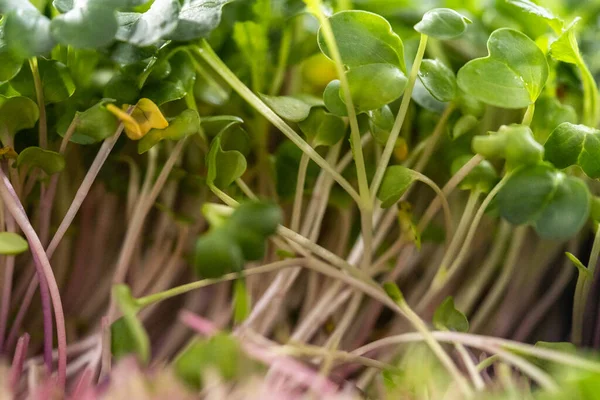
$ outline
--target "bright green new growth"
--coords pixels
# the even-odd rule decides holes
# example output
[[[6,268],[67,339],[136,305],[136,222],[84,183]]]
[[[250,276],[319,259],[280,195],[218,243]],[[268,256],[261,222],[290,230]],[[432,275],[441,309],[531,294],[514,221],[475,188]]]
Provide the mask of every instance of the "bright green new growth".
[[[545,153],[544,152],[545,159],[551,162],[558,168],[563,169],[573,165],[578,165],[590,178],[595,179],[600,178],[600,131],[583,125],[576,125],[566,122],[559,125],[550,135],[544,145]]]
[[[414,29],[418,32],[441,40],[453,39],[464,33],[471,21],[454,10],[446,8],[439,8],[428,11],[424,14],[421,21],[414,26]]]
[[[29,248],[28,242],[20,235],[12,232],[0,232],[0,254],[5,255],[16,255],[24,252],[28,250]]]
[[[522,33],[511,29],[503,28],[495,31],[490,35],[487,45],[489,53],[488,57],[471,60],[459,70],[457,78],[459,87],[468,94],[485,103],[499,107],[508,108],[524,108],[534,103],[540,94],[548,78],[548,66],[545,55],[533,41]]]
[[[514,124],[509,126],[501,126],[497,132],[491,132],[486,136],[477,136],[473,138],[472,147],[475,152],[482,155],[487,158],[504,158],[506,161],[506,169],[511,170],[522,165],[535,164],[543,160],[544,148],[534,138],[531,130],[528,126],[522,125]]]
[[[469,329],[469,323],[465,315],[455,308],[454,299],[450,296],[441,303],[436,310],[433,317],[433,323],[436,328],[440,330],[448,330],[462,332],[467,332]]]

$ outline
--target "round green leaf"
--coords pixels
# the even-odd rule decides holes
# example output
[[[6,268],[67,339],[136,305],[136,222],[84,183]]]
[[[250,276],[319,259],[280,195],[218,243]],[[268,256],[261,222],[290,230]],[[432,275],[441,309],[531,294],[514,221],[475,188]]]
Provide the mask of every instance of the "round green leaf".
[[[19,73],[22,67],[23,63],[23,59],[19,57],[11,52],[9,47],[5,40],[4,35],[4,24],[0,22],[0,85],[10,80]]]
[[[377,197],[382,202],[381,207],[383,208],[387,208],[395,204],[408,189],[415,180],[415,175],[411,169],[398,165],[394,165],[387,168],[382,181]]]
[[[63,64],[57,61],[38,58],[38,69],[43,88],[44,100],[46,104],[51,104],[61,102],[69,98],[74,94],[76,87],[68,68]],[[11,85],[22,95],[36,99],[36,93],[32,74],[30,68],[23,68],[17,76],[11,81]]]
[[[433,317],[433,323],[437,330],[448,330],[460,332],[467,332],[469,328],[469,323],[465,315],[455,308],[453,297],[450,296],[444,300],[436,310]]]
[[[250,230],[264,237],[268,237],[276,232],[278,226],[282,223],[283,219],[281,209],[275,204],[267,202],[252,201],[241,204],[232,215],[229,222],[233,226]]]
[[[566,122],[556,127],[552,132],[544,145],[545,153],[545,159],[549,161],[557,167],[562,169],[574,165],[580,166],[585,173],[590,177],[594,179],[600,178],[600,130],[595,129],[582,125],[577,125]]]
[[[557,178],[557,186],[552,197],[536,220],[534,226],[535,230],[542,238],[549,239],[567,239],[573,236],[579,232],[586,222],[590,212],[590,194],[587,185],[581,180],[575,177],[569,177],[562,173],[558,173]]]
[[[475,116],[471,115],[462,115],[456,122],[452,127],[451,138],[454,140],[467,133],[471,131],[478,125],[479,121]]]
[[[109,45],[114,39],[119,27],[114,6],[109,2],[105,3],[97,0],[78,0],[73,8],[65,13],[54,18],[50,24],[50,30],[54,38],[61,43],[72,46],[76,48],[100,48]]]
[[[180,10],[180,4],[178,0],[155,0],[152,4],[149,10],[144,13],[136,13],[124,12],[118,14],[119,28],[116,34],[116,39],[142,47],[152,45],[162,38],[167,36],[176,29]]]
[[[440,101],[445,102],[451,101],[455,98],[457,90],[456,78],[455,77],[453,71],[440,61],[427,59],[422,61],[418,75],[423,85],[431,94],[435,98]]]
[[[384,18],[376,14],[364,11],[343,11],[335,14],[329,19],[343,63],[350,68],[373,63],[388,63],[400,68],[402,72],[406,72],[403,43],[399,36],[394,33],[388,21]],[[321,30],[319,30],[318,40],[319,46],[325,55],[331,58]]]
[[[343,119],[335,115],[328,113],[321,107],[312,109],[308,117],[299,123],[299,127],[306,137],[308,142],[314,147],[325,146],[332,146],[340,141],[344,137],[346,130],[346,124]]]
[[[25,149],[19,154],[16,163],[17,167],[26,166],[31,168],[36,167],[42,169],[46,174],[51,175],[62,171],[65,167],[65,158],[60,154],[53,151],[43,149],[39,147],[32,146]]]
[[[537,140],[541,142],[545,142],[552,131],[559,125],[564,122],[577,123],[578,117],[576,111],[571,105],[563,104],[555,97],[546,95],[542,95],[536,102],[535,107],[535,112],[531,124],[531,128],[534,133]]]
[[[224,151],[221,146],[221,134],[213,139],[209,153],[207,157],[208,170],[207,181],[208,185],[214,185],[219,188],[225,188],[242,176],[246,169],[247,163],[243,154],[235,150]]]
[[[326,107],[332,114],[342,117],[347,116],[347,108],[345,104],[341,98],[341,85],[339,80],[332,80],[326,87],[323,94],[323,100]]]
[[[227,231],[222,229],[215,229],[205,234],[197,239],[194,251],[194,268],[197,275],[204,278],[217,278],[229,272],[242,270],[244,263],[244,259],[242,251],[240,247]]]
[[[444,8],[437,8],[427,12],[423,15],[422,20],[413,27],[418,32],[439,39],[445,40],[455,38],[463,34],[471,20],[470,20],[452,9]]]
[[[415,83],[411,97],[419,106],[429,111],[440,114],[443,112],[447,105],[447,104],[440,101],[435,98],[425,87],[418,79]]]
[[[390,133],[393,127],[395,120],[394,115],[390,109],[387,105],[379,109],[370,111],[369,114],[369,124],[370,132],[378,144],[385,146],[387,142]]]
[[[509,108],[523,108],[536,101],[548,77],[548,66],[545,55],[533,41],[525,35],[512,29],[503,28],[495,31],[491,35],[487,44],[489,53],[487,57],[475,59],[467,63],[459,70],[457,80],[459,87],[468,94],[481,101],[498,107]]]
[[[153,147],[161,141],[166,139],[171,140],[179,140],[196,133],[200,130],[200,118],[196,110],[187,109],[178,116],[169,120],[169,126],[164,129],[151,129],[138,143],[138,154],[143,154]]]
[[[364,112],[380,108],[392,102],[400,97],[405,90],[408,80],[402,71],[394,65],[378,63],[359,66],[351,68],[346,73],[354,106],[360,112]]]
[[[75,117],[77,118],[74,132],[71,138],[72,142],[85,145],[97,143],[111,136],[115,133],[119,123],[117,118],[110,112],[106,109],[105,105],[111,101],[103,100],[83,112],[76,112]],[[67,116],[63,121],[63,129],[59,129],[59,134],[64,135],[68,126],[72,120],[71,116]]]
[[[498,176],[494,167],[488,160],[482,160],[461,182],[459,187],[463,190],[478,190],[483,193],[487,193],[494,187],[498,180]],[[472,157],[471,155],[464,155],[454,160],[451,166],[451,171],[454,176]]]
[[[271,96],[263,94],[260,94],[261,99],[277,114],[284,119],[294,122],[299,122],[307,118],[310,112],[312,105],[298,98],[287,96]]]
[[[497,204],[501,216],[511,223],[517,225],[535,222],[542,212],[545,206],[549,203],[553,196],[557,186],[557,177],[556,172],[551,166],[539,164],[533,166],[523,167],[512,175],[501,189],[497,196]]]
[[[28,250],[28,243],[23,237],[18,234],[11,232],[0,232],[0,254],[5,255],[16,255],[24,252]]]
[[[27,129],[34,127],[39,117],[39,110],[35,102],[26,97],[19,96],[11,97],[7,97],[0,95],[0,127],[4,127],[9,134],[13,136],[20,130]]]
[[[206,37],[219,25],[221,18],[222,7],[232,0],[213,0],[209,1],[203,0],[183,0],[181,9],[179,13],[177,27],[167,38],[178,41],[187,41]]]
[[[11,11],[6,13],[4,24],[4,40],[10,51],[16,59],[24,59],[50,53],[55,43],[50,32],[51,21],[39,12],[29,1],[19,1],[19,6]],[[3,6],[1,11],[6,11]]]

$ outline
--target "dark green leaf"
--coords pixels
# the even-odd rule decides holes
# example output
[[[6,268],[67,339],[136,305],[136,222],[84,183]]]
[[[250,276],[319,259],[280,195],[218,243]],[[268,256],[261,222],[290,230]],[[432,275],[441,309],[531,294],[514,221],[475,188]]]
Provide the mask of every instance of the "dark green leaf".
[[[232,0],[213,0],[209,1],[203,0],[183,0],[181,9],[178,18],[178,24],[176,29],[167,38],[179,41],[187,41],[206,37],[219,25],[221,18],[222,7]]]
[[[348,115],[347,112],[347,108],[345,104],[340,97],[341,93],[341,86],[339,80],[332,80],[327,86],[324,91],[323,96],[323,100],[325,105],[330,112],[335,115],[343,117]]]
[[[237,243],[226,230],[219,228],[210,231],[197,239],[194,251],[194,260],[193,264],[196,274],[203,278],[217,278],[227,273],[234,271],[241,271],[244,264],[244,258],[241,247]]]
[[[454,140],[471,131],[478,125],[479,121],[475,116],[471,115],[462,115],[456,122],[452,128],[451,137]]]
[[[343,119],[335,115],[328,113],[321,107],[312,109],[308,117],[299,123],[299,127],[306,137],[308,142],[314,147],[325,146],[332,146],[340,141],[344,137],[346,130],[346,124]]]
[[[398,165],[394,165],[387,168],[382,181],[377,197],[382,202],[381,207],[386,209],[396,203],[416,179],[413,171],[405,167]]]
[[[38,58],[38,69],[43,88],[44,100],[46,104],[58,103],[67,99],[72,96],[75,91],[76,87],[68,68],[63,64],[57,61]],[[31,71],[29,68],[23,68],[19,74],[11,81],[11,85],[22,95],[36,99],[36,94]]]
[[[350,68],[373,63],[388,63],[400,68],[402,72],[406,72],[403,44],[399,36],[394,33],[388,21],[384,18],[376,14],[364,11],[343,11],[330,16],[330,22],[340,53],[343,63]],[[319,45],[324,54],[330,57],[322,32],[319,30]]]
[[[221,146],[221,136],[218,136],[212,141],[209,153],[207,157],[208,170],[207,183],[210,185],[214,185],[219,188],[225,188],[242,176],[246,169],[247,163],[243,154],[235,150],[224,151]]]
[[[436,310],[433,317],[433,323],[437,330],[448,330],[460,332],[467,332],[469,328],[469,323],[465,315],[455,308],[453,297],[450,296],[445,299]]]
[[[25,149],[18,156],[16,163],[17,167],[20,167],[24,165],[30,168],[36,167],[42,169],[46,174],[51,175],[62,171],[65,167],[65,160],[62,155],[53,151],[47,150],[37,147],[32,146]]]
[[[545,84],[548,77],[548,66],[545,55],[535,43],[525,35],[515,30],[503,28],[495,31],[491,34],[487,44],[489,55],[484,58],[480,58],[470,61],[459,70],[457,79],[459,87],[470,95],[481,101],[498,107],[509,108],[523,108],[535,102]]]
[[[438,8],[429,11],[424,14],[421,21],[414,26],[414,29],[418,32],[442,40],[452,39],[462,35],[471,21],[467,18],[452,9],[444,8]]]
[[[252,21],[246,21],[242,22],[236,22],[234,26],[233,38],[244,58],[245,62],[250,68],[252,79],[252,86],[254,90],[261,91],[265,89],[266,72],[268,65],[269,41],[268,36],[268,30],[266,25],[262,25]]]
[[[6,45],[12,54],[17,59],[24,59],[50,53],[55,43],[50,33],[50,20],[39,12],[29,1],[0,0],[0,13],[5,13],[4,22],[4,40]]]
[[[179,140],[185,137],[199,132],[200,128],[200,117],[196,111],[189,109],[184,111],[178,116],[169,120],[169,126],[164,129],[153,129],[146,134],[138,143],[138,154],[143,154],[163,140]]]
[[[150,356],[150,341],[148,335],[136,314],[140,309],[132,295],[129,287],[125,285],[117,285],[113,287],[113,295],[123,315],[122,322],[111,324],[111,349],[118,354],[112,353],[116,357],[131,353],[135,353],[139,360],[143,363],[148,363]]]
[[[494,187],[498,180],[498,176],[492,164],[486,160],[482,160],[461,182],[459,187],[463,190],[478,190],[483,193],[487,193]],[[454,176],[472,157],[471,155],[464,155],[454,160],[451,167],[451,171]]]
[[[29,246],[27,241],[23,237],[18,234],[11,232],[0,232],[0,255],[16,255],[24,252],[28,250]]]
[[[77,119],[73,136],[71,138],[72,142],[85,145],[90,144],[97,143],[111,136],[115,133],[119,123],[117,118],[104,107],[109,101],[104,100],[83,112],[76,112],[75,116]],[[64,130],[59,130],[59,134],[64,135],[68,126],[71,122],[71,118],[65,121]]]
[[[113,99],[119,104],[135,104],[142,97],[136,81],[130,76],[119,73],[116,73],[111,79],[104,88],[103,97]]]
[[[380,108],[392,102],[400,97],[404,91],[408,80],[402,71],[397,67],[390,64],[374,63],[372,64],[364,65],[353,67],[346,73],[354,106],[360,112],[368,111]]]
[[[456,79],[452,70],[438,60],[431,60],[427,59],[422,61],[419,72],[419,78],[426,89],[430,92],[433,97],[442,102],[447,102],[452,100],[456,97],[457,88]]]
[[[139,13],[119,13],[118,17],[119,23],[119,28],[116,34],[116,39],[138,46],[143,47],[151,45],[168,35],[176,29],[180,10],[180,5],[178,0],[155,0],[149,10],[143,14]]]
[[[18,131],[34,127],[39,117],[39,110],[35,102],[26,97],[19,96],[11,97],[7,97],[0,95],[0,128],[4,128],[10,135],[14,136]]]
[[[390,133],[393,127],[395,120],[394,115],[390,109],[387,105],[379,109],[375,110],[369,112],[369,124],[370,132],[378,144],[385,146],[387,142]]]
[[[550,135],[544,145],[545,153],[545,159],[551,162],[558,168],[566,168],[572,165],[579,165],[588,176],[594,179],[600,178],[600,130],[590,128],[584,125],[576,125],[566,122],[559,125]]]
[[[9,47],[5,40],[4,35],[4,24],[0,22],[0,85],[10,80],[19,73],[22,67],[23,63],[23,59],[19,57],[11,52]]]
[[[276,204],[265,202],[251,201],[242,203],[236,210],[231,217],[230,222],[234,227],[249,229],[264,237],[268,237],[276,232],[278,226],[282,223],[283,219],[281,210]]]

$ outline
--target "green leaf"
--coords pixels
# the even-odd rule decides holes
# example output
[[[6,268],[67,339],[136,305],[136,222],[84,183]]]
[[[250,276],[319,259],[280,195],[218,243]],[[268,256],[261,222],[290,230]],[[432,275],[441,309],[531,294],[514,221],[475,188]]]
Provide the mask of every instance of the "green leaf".
[[[545,159],[549,161],[558,168],[563,169],[573,165],[578,165],[591,178],[596,179],[600,178],[600,130],[595,129],[582,125],[577,125],[566,122],[556,127],[552,132],[544,145],[545,155]]]
[[[33,128],[39,117],[39,110],[35,102],[28,98],[23,96],[7,97],[0,95],[0,129],[5,129],[12,137],[19,131],[25,129]]]
[[[24,165],[30,168],[36,167],[39,168],[49,175],[55,174],[64,170],[66,164],[63,156],[56,152],[43,149],[39,147],[31,146],[33,147],[28,147],[21,152],[18,157],[16,163],[17,167],[20,167]]]
[[[326,107],[332,114],[342,117],[347,116],[347,108],[345,104],[341,98],[341,85],[339,80],[332,80],[326,87],[323,94],[323,100]]]
[[[16,255],[24,252],[28,250],[29,246],[27,241],[23,237],[18,234],[11,232],[0,232],[0,255]]]
[[[579,64],[583,62],[581,56],[575,34],[575,28],[581,20],[578,16],[563,30],[558,39],[551,43],[550,48],[550,53],[551,57],[558,61],[573,64]]]
[[[302,131],[311,145],[315,147],[324,146],[332,146],[340,141],[344,137],[346,130],[346,124],[343,119],[335,115],[328,113],[321,107],[312,109],[308,117],[299,123],[300,130]]]
[[[416,179],[414,173],[411,169],[398,165],[388,166],[385,172],[377,197],[382,202],[381,207],[386,209],[396,203]]]
[[[426,59],[422,61],[419,72],[419,78],[424,86],[431,94],[435,98],[440,101],[445,102],[451,101],[456,97],[457,87],[456,78],[452,70],[440,61],[434,60]]]
[[[552,197],[543,210],[534,225],[535,230],[542,238],[549,239],[566,239],[572,237],[581,230],[588,218],[590,211],[590,194],[587,185],[579,178],[567,176],[559,172],[557,186]]]
[[[563,104],[555,97],[543,95],[536,101],[535,108],[535,113],[531,124],[531,128],[534,133],[537,140],[542,143],[545,142],[550,134],[556,127],[564,122],[577,123],[578,117],[574,108],[567,104]]]
[[[467,332],[469,329],[469,323],[465,315],[455,308],[453,296],[450,296],[445,299],[436,310],[433,317],[433,323],[437,330],[448,330],[460,332]]]
[[[268,202],[249,201],[241,204],[232,215],[230,221],[231,225],[240,228],[249,229],[265,238],[274,234],[283,220],[283,216],[281,210],[276,204]]]
[[[120,284],[113,287],[113,294],[119,308],[123,314],[122,322],[111,324],[111,349],[116,359],[126,354],[135,353],[138,359],[144,364],[148,362],[150,358],[150,341],[148,335],[139,319],[136,315],[140,308],[127,285]]]
[[[206,278],[217,278],[227,273],[234,271],[241,271],[244,264],[244,257],[241,248],[225,229],[218,228],[210,231],[197,239],[194,250],[193,266],[196,273],[199,277]]]
[[[456,121],[452,128],[451,135],[452,140],[458,139],[460,137],[472,131],[479,124],[479,120],[475,116],[471,115],[463,115]]]
[[[376,63],[353,67],[345,73],[348,80],[351,95],[355,108],[360,112],[364,112],[377,109],[392,102],[400,97],[405,90],[408,80],[402,71],[397,67],[391,64]]]
[[[473,138],[472,147],[475,152],[482,155],[487,158],[505,158],[507,169],[513,169],[520,165],[535,164],[541,161],[544,153],[544,148],[534,139],[532,131],[528,126],[516,124],[507,126],[503,124],[497,132],[492,132],[486,136],[477,136]]]
[[[269,41],[268,36],[268,27],[252,21],[235,22],[233,33],[233,38],[243,57],[246,64],[250,66],[252,81],[253,90],[260,91],[264,90],[265,86],[266,71],[268,66]]]
[[[547,23],[556,33],[560,33],[563,27],[564,23],[561,19],[554,15],[551,11],[532,2],[528,0],[505,0],[506,3],[524,12],[534,16]]]
[[[244,121],[240,118],[236,116],[228,115],[222,115],[218,116],[210,116],[202,117],[201,121],[201,125],[206,135],[210,137],[214,137],[235,125],[242,124]]]
[[[53,6],[61,13],[65,13],[69,11],[73,8],[75,0],[54,0],[53,2]]]
[[[376,142],[381,145],[385,146],[394,124],[395,120],[394,116],[390,108],[386,105],[379,109],[370,111],[369,114],[369,130]]]
[[[489,54],[486,58],[478,58],[470,61],[459,70],[457,80],[459,87],[468,94],[481,101],[494,106],[506,108],[524,108],[535,102],[545,84],[548,77],[548,66],[545,55],[530,38],[520,32],[510,29],[505,28],[494,31],[487,42]]]
[[[418,105],[426,110],[439,114],[443,112],[447,105],[447,104],[440,101],[433,97],[429,91],[425,87],[420,80],[416,80],[411,97]]]
[[[427,12],[423,15],[422,20],[413,27],[418,32],[442,40],[453,39],[463,34],[471,20],[470,20],[452,9],[444,8],[437,8]]]
[[[383,288],[388,296],[395,302],[398,304],[401,304],[405,302],[404,296],[403,295],[398,286],[393,282],[386,282],[383,284]]]
[[[112,1],[105,2],[101,0],[78,0],[70,10],[65,13],[54,18],[50,24],[50,29],[52,36],[60,43],[78,48],[101,48],[106,46],[113,42],[119,27],[116,15],[116,6]]]
[[[212,141],[210,150],[207,159],[208,168],[207,183],[210,185],[214,185],[219,188],[225,188],[231,184],[237,179],[241,177],[245,171],[247,166],[246,160],[241,152],[234,150],[224,151],[221,146],[221,136],[219,135]]]
[[[106,85],[104,88],[103,95],[106,98],[114,99],[119,104],[134,104],[142,97],[136,81],[131,76],[121,73],[116,73]]]
[[[263,94],[260,94],[261,99],[277,114],[284,119],[294,122],[299,122],[307,118],[313,106],[305,101],[295,97],[285,96],[271,96]]]
[[[116,39],[141,47],[150,46],[171,33],[177,28],[180,9],[180,5],[178,0],[155,0],[152,4],[149,10],[144,13],[123,12],[118,14],[119,27],[116,33]]]
[[[4,23],[0,22],[0,85],[10,80],[19,73],[22,67],[23,63],[23,59],[14,54],[11,51],[5,39],[4,30]]]
[[[488,160],[482,160],[477,166],[473,168],[469,174],[462,180],[459,186],[460,190],[478,190],[483,193],[489,192],[496,184],[498,180],[498,176],[494,167]],[[472,157],[471,155],[465,155],[460,157],[459,157],[452,162],[451,171],[454,176]]]
[[[77,119],[75,123],[75,129],[70,141],[75,143],[85,145],[97,143],[115,134],[117,128],[119,124],[118,119],[110,112],[106,109],[105,105],[111,102],[108,100],[103,100],[90,108],[82,112],[76,112],[75,116]],[[59,129],[59,134],[64,135],[68,126],[72,122],[70,117],[64,120],[65,122],[62,130]]]
[[[178,18],[177,28],[167,38],[178,41],[187,41],[201,38],[205,38],[219,25],[221,18],[222,7],[232,0],[183,0],[180,12]]]
[[[42,84],[45,104],[51,104],[61,102],[69,98],[74,94],[76,87],[68,68],[63,64],[57,61],[38,58],[38,70]],[[32,74],[30,68],[23,68],[17,76],[11,81],[11,85],[22,95],[29,97],[36,100],[36,93]]]
[[[166,103],[184,98],[188,92],[181,81],[173,82],[166,81],[164,82],[146,86],[141,93],[141,97],[147,98],[151,100],[156,104],[160,106]]]
[[[394,33],[388,21],[384,18],[376,14],[364,11],[343,11],[335,14],[329,19],[343,63],[349,68],[376,63],[384,63],[391,64],[399,68],[404,73],[406,72],[403,43],[399,36]],[[325,55],[331,58],[321,30],[319,30],[318,38],[319,46]]]
[[[195,339],[182,353],[177,356],[173,363],[175,374],[190,387],[199,390],[203,385],[202,378],[207,370],[211,369],[215,370],[219,374],[219,378],[226,381],[230,381],[237,377],[248,367],[250,362],[244,354],[237,340],[230,335],[222,334],[217,334],[208,339]]]
[[[196,110],[187,109],[175,118],[169,119],[169,126],[164,129],[153,129],[146,134],[138,143],[138,154],[143,154],[163,140],[179,140],[199,132],[200,128],[200,118]]]
[[[573,343],[569,342],[554,342],[538,341],[535,343],[535,347],[552,350],[568,354],[575,354],[577,351],[577,347]]]
[[[4,14],[4,41],[6,45],[15,59],[24,59],[50,53],[55,44],[54,40],[50,34],[50,20],[39,12],[29,1],[0,0],[0,14]]]
[[[576,256],[569,252],[565,252],[565,254],[569,260],[573,263],[573,265],[577,268],[579,275],[583,274],[586,278],[592,276],[587,268]]]
[[[497,199],[498,208],[501,216],[511,223],[518,225],[528,223],[532,224],[540,236],[547,239],[565,239],[571,237],[581,229],[589,216],[590,208],[590,194],[584,182],[577,178],[568,176],[544,164],[540,164],[521,168],[510,177],[498,194]]]

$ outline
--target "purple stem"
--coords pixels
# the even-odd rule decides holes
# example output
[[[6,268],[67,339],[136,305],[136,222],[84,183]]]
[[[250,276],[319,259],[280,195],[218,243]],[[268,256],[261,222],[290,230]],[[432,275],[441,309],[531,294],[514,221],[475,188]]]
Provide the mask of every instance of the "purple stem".
[[[43,288],[45,287],[49,290],[56,321],[57,338],[58,348],[58,383],[59,387],[64,389],[66,381],[66,347],[67,343],[64,316],[59,289],[54,276],[51,265],[42,245],[25,212],[9,180],[5,174],[2,168],[0,168],[0,195],[10,213],[23,232],[28,241],[34,260],[36,266],[36,270]],[[45,277],[47,284],[42,284]],[[42,301],[44,302],[44,298],[42,295]]]
[[[19,338],[13,359],[11,368],[9,381],[11,390],[15,392],[22,373],[23,367],[27,352],[30,336],[26,333]]]
[[[0,306],[0,353],[4,352],[5,348],[4,346],[6,335],[6,329],[10,305],[12,290],[12,285],[15,262],[15,256],[8,256],[6,259],[6,266],[4,274],[4,284],[2,292],[2,300]],[[15,223],[13,218],[7,212],[6,219],[7,232],[15,232]]]

